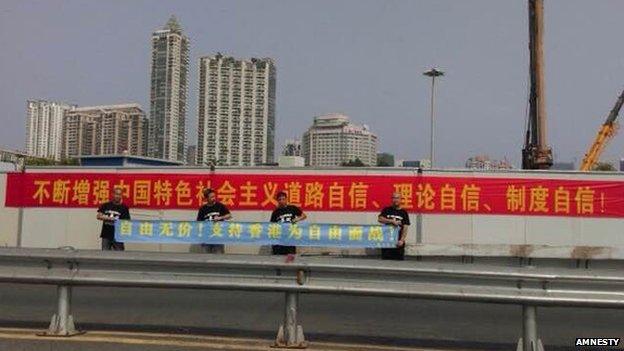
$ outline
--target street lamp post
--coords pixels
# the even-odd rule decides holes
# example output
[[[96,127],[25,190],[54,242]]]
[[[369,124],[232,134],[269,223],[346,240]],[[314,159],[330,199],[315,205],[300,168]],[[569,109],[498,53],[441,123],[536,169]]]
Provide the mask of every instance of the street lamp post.
[[[435,167],[434,166],[434,105],[435,87],[435,83],[436,77],[444,76],[444,72],[436,69],[432,67],[430,70],[423,73],[423,75],[427,76],[432,78],[431,85],[431,92],[430,115],[430,160],[431,168]]]

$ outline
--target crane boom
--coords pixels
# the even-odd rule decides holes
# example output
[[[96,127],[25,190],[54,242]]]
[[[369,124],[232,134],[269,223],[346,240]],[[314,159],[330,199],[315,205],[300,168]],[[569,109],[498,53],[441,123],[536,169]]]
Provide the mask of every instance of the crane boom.
[[[552,150],[547,144],[546,122],[547,118],[546,111],[543,43],[544,23],[544,7],[543,0],[528,0],[529,29],[530,77],[529,115],[527,129],[525,132],[525,142],[522,152],[522,169],[549,169],[553,164]]]
[[[601,127],[595,139],[587,153],[586,153],[581,165],[580,170],[585,171],[589,171],[594,167],[611,138],[615,135],[617,128],[616,120],[620,110],[624,102],[624,89],[610,112],[605,122]]]

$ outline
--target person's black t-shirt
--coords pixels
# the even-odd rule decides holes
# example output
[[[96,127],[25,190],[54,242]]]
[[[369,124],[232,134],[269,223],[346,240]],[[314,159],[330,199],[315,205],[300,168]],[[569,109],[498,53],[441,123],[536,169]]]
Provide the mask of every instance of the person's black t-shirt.
[[[130,220],[130,215],[128,207],[122,203],[120,204],[116,204],[111,201],[103,204],[99,207],[97,212],[112,217],[116,219],[123,219]],[[114,221],[103,221],[103,223],[100,238],[114,239]]]
[[[380,215],[388,219],[398,220],[400,221],[402,225],[410,225],[410,222],[408,213],[404,209],[400,209],[396,208],[393,206],[388,206],[383,209]]]
[[[204,204],[199,210],[197,216],[197,221],[214,221],[214,218],[224,216],[230,213],[229,209],[226,206],[219,202],[216,202],[212,205]]]
[[[292,205],[288,205],[284,207],[279,207],[275,209],[272,213],[270,221],[273,222],[285,223],[289,223],[293,221],[297,217],[302,215],[301,209],[296,206]]]
[[[402,229],[404,225],[410,225],[409,214],[403,209],[396,208],[393,206],[389,206],[384,208],[380,214],[380,216],[390,219],[397,220],[401,222]],[[381,251],[382,259],[397,260],[403,260],[404,256],[405,246],[395,248],[383,248]]]
[[[303,212],[299,207],[292,205],[288,205],[284,207],[279,207],[274,210],[271,215],[270,222],[285,223],[291,223],[296,217],[301,216]],[[272,251],[274,255],[279,255],[296,254],[296,246],[290,246],[272,245]]]

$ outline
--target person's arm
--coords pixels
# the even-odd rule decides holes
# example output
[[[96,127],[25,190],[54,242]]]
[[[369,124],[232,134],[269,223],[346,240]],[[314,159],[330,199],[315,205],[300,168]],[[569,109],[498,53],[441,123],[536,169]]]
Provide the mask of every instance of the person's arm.
[[[299,207],[295,206],[291,206],[293,217],[291,221],[292,224],[294,224],[302,220],[305,220],[307,217]]]
[[[378,222],[382,224],[388,224],[396,226],[399,226],[401,223],[398,221],[394,219],[387,218],[388,213],[387,209],[385,209],[379,214],[378,218]]]
[[[214,219],[215,223],[217,221],[221,221],[230,220],[232,217],[231,213],[228,212],[228,213],[215,217]]]
[[[220,216],[220,221],[230,220],[232,217],[231,213],[228,213],[222,216]]]
[[[380,214],[378,216],[378,222],[382,224],[389,224],[388,219],[386,217],[386,209],[384,208]]]
[[[378,222],[382,224],[387,224],[396,225],[396,221],[392,219],[390,219],[386,217],[382,214],[381,213],[378,217]]]
[[[304,220],[307,219],[307,215],[304,212],[300,211],[300,214],[295,216],[294,221],[293,219],[292,223],[296,223]]]
[[[120,219],[127,220],[131,220],[130,211],[129,213],[129,209],[130,208],[126,207],[124,212],[120,217]]]
[[[228,208],[227,208],[224,204],[220,210],[220,213],[218,217],[215,218],[215,221],[219,221],[230,220],[232,217],[231,213]]]
[[[198,221],[202,221],[204,220],[203,207],[201,207],[198,211],[196,220]]]
[[[397,247],[403,247],[405,244],[407,234],[409,226],[409,224],[405,224],[400,227],[400,234],[399,239],[397,242]]]
[[[403,211],[403,218],[404,218],[400,233],[399,239],[397,243],[397,247],[402,247],[406,244],[406,239],[410,224],[410,220],[409,215],[407,211]]]
[[[105,221],[109,221],[110,219],[110,217],[104,214],[105,210],[103,205],[102,205],[98,208],[97,213],[96,217],[97,219],[98,220]]]
[[[279,221],[277,219],[277,215],[276,211],[273,211],[270,218],[270,222],[275,222]]]

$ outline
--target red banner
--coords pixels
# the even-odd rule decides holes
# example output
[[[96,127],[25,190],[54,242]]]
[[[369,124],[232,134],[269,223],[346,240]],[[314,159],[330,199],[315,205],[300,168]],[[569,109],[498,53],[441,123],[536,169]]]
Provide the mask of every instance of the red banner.
[[[216,190],[219,200],[234,210],[270,210],[274,208],[276,192],[287,191],[290,203],[309,211],[350,211],[375,212],[389,204],[392,191],[403,195],[403,207],[412,212],[459,214],[486,214],[603,217],[624,217],[624,181],[594,181],[558,179],[445,177],[431,176],[334,175],[208,174],[78,173],[8,173],[6,207],[94,207],[109,200],[115,186],[123,189],[125,201],[131,208],[172,209],[192,209],[200,207],[203,188],[210,187]]]

